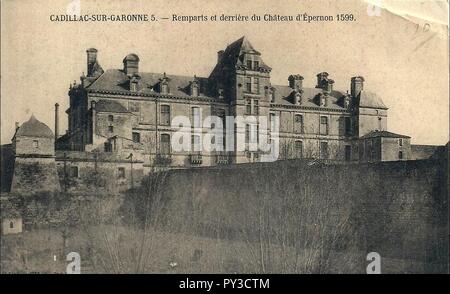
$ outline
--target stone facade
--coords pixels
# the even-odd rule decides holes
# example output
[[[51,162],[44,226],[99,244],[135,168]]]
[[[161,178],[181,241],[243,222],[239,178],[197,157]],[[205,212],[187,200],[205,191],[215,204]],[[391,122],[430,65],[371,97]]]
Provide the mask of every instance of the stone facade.
[[[143,162],[143,168],[153,166],[155,157],[162,156],[166,158],[165,163],[175,168],[261,161],[260,152],[241,151],[177,152],[171,150],[170,141],[176,129],[170,123],[175,116],[188,116],[192,123],[197,115],[203,119],[208,116],[263,116],[270,119],[277,115],[280,122],[279,137],[280,159],[303,157],[353,161],[359,161],[359,138],[374,131],[385,131],[387,127],[387,108],[377,95],[364,90],[364,78],[360,76],[350,79],[350,92],[333,89],[334,81],[327,72],[318,73],[316,88],[303,87],[303,77],[298,74],[289,75],[286,85],[273,85],[270,80],[271,67],[264,63],[261,53],[254,48],[244,36],[218,52],[218,60],[209,77],[185,76],[139,72],[139,57],[134,54],[127,55],[123,61],[123,69],[114,69],[103,71],[97,59],[97,49],[87,49],[87,75],[81,77],[81,83],[71,85],[69,90],[70,106],[67,111],[69,118],[69,129],[67,134],[58,139],[57,148],[69,151],[85,151],[112,152],[111,137],[131,142],[125,152],[132,150]],[[249,131],[243,128],[236,128],[235,132],[240,135]],[[211,129],[203,127],[201,132],[205,133]],[[193,138],[191,144],[197,139]]]
[[[10,190],[14,192],[56,190],[104,189],[118,191],[134,187],[146,173],[163,169],[221,165],[262,161],[261,151],[249,151],[250,129],[260,131],[264,126],[270,134],[270,123],[279,118],[279,159],[304,158],[317,158],[336,161],[363,162],[407,160],[411,158],[410,137],[387,132],[387,107],[377,95],[364,90],[364,78],[359,75],[350,79],[350,91],[340,91],[333,88],[334,82],[326,71],[317,74],[316,87],[308,88],[303,86],[303,77],[297,73],[288,76],[286,85],[273,85],[270,80],[271,68],[264,61],[261,55],[244,36],[218,52],[218,60],[209,77],[185,76],[140,72],[139,67],[140,58],[134,54],[127,55],[123,60],[123,68],[104,71],[97,60],[97,50],[93,48],[87,50],[87,75],[83,75],[79,84],[73,83],[69,88],[70,106],[66,111],[69,121],[67,133],[59,137],[59,105],[55,103],[55,134],[45,125],[32,116],[29,121],[17,128],[10,149],[14,151],[14,163],[4,168],[12,171]],[[233,141],[240,135],[245,138],[245,150],[217,151],[195,150],[202,142],[203,137],[192,136],[190,128],[187,132],[194,150],[189,151],[174,151],[171,144],[175,134],[179,129],[173,123],[173,119],[180,116],[188,117],[192,125],[203,135],[211,131],[212,127],[200,124],[207,116],[216,116],[224,123],[228,117],[266,117],[269,122],[268,126],[261,125],[259,120],[251,124],[235,125]],[[223,128],[224,139],[229,141],[227,131]]]
[[[359,140],[360,162],[394,161],[411,160],[411,150],[410,137],[385,131],[374,131],[362,136]]]
[[[59,190],[59,181],[56,169],[55,158],[55,148],[54,135],[50,128],[38,120],[32,115],[28,121],[17,127],[15,134],[12,140],[12,147],[14,154],[14,165],[11,186],[11,192],[21,192],[51,191],[55,191]]]

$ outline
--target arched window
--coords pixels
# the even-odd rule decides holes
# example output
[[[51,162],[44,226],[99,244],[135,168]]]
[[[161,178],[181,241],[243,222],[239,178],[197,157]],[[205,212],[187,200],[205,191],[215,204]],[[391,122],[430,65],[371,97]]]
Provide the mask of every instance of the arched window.
[[[11,229],[14,228],[14,222],[11,221],[10,223],[10,227]]]

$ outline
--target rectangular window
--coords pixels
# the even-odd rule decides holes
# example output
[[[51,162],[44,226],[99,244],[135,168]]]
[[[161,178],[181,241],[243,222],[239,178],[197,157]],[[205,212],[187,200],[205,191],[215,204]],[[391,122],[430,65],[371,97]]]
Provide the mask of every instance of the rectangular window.
[[[191,138],[191,151],[194,152],[200,152],[201,150],[201,139],[200,135],[192,135]]]
[[[123,179],[126,178],[125,173],[125,168],[123,167],[119,167],[118,170],[118,177],[119,179]]]
[[[33,140],[33,148],[39,148],[39,144],[38,140]]]
[[[364,151],[365,147],[363,142],[361,142],[360,141],[358,150],[359,154],[359,160],[362,161],[364,160]]]
[[[226,125],[226,114],[224,109],[216,109],[215,111],[215,115],[220,118],[220,119],[222,122],[222,126],[225,127]]]
[[[225,110],[223,109],[218,109],[216,115],[221,119],[222,123],[222,131],[221,135],[222,135],[223,148],[225,149],[226,128],[226,117]]]
[[[255,70],[259,70],[259,61],[254,61],[253,64],[253,69]]]
[[[270,113],[269,115],[270,131],[276,130],[275,129],[275,113]]]
[[[245,113],[247,114],[251,114],[251,99],[246,99],[245,105],[246,109]]]
[[[398,157],[401,161],[403,158],[403,153],[404,152],[400,151],[398,153]]]
[[[295,114],[294,119],[294,132],[297,133],[303,133],[304,131],[303,120],[303,116],[299,114]]]
[[[326,142],[321,142],[320,145],[320,158],[323,159],[328,159],[329,154],[328,149],[328,143]]]
[[[295,147],[296,157],[298,158],[302,158],[303,156],[303,142],[301,141],[295,141]]]
[[[250,143],[250,126],[251,125],[247,124],[245,126],[245,141],[246,143]]]
[[[161,134],[160,141],[160,153],[166,155],[170,154],[170,135],[168,134]]]
[[[104,144],[104,148],[105,152],[112,152],[112,144],[108,142],[105,142]]]
[[[345,125],[345,135],[347,136],[352,135],[352,133],[351,118],[349,117],[345,117],[344,123]]]
[[[259,143],[259,125],[254,126],[256,127],[256,143]]]
[[[329,131],[328,121],[328,117],[324,116],[321,116],[320,119],[320,134],[323,135],[328,135]]]
[[[369,139],[366,143],[366,157],[367,161],[372,161],[373,159],[373,147],[371,139],[370,141]]]
[[[345,148],[345,161],[350,161],[351,159],[351,147],[350,145],[346,145]]]
[[[138,143],[140,143],[140,133],[136,132],[133,132],[132,134],[132,138],[133,142]]]
[[[403,140],[401,137],[398,142],[399,146],[402,147],[403,145]]]
[[[113,126],[109,126],[108,129],[109,132],[112,133],[114,132],[114,127]]]
[[[78,178],[78,167],[76,166],[71,166],[69,169],[69,176],[73,178]]]
[[[246,64],[247,62],[247,69],[250,70],[252,69],[252,61],[251,60],[247,60]]]
[[[160,121],[161,125],[166,125],[166,126],[170,125],[170,106],[168,105],[161,105],[161,116]]]
[[[253,86],[252,93],[259,93],[259,79],[255,77],[254,79],[253,77]]]
[[[192,107],[191,110],[191,121],[193,125],[194,128],[200,128],[201,126],[201,109],[198,107]]]
[[[253,100],[254,104],[253,107],[254,105],[254,112],[252,112],[256,115],[259,115],[259,101],[257,100]]]
[[[114,116],[112,115],[108,115],[108,120],[109,122],[113,122],[114,120]]]
[[[252,89],[252,84],[251,77],[246,77],[246,88],[245,88],[247,93],[251,93]]]

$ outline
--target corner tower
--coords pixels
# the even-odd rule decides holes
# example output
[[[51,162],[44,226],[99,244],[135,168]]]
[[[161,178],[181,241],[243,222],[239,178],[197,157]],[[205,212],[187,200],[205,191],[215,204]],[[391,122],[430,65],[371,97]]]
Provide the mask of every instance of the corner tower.
[[[11,192],[23,192],[28,193],[40,191],[57,191],[60,187],[56,169],[54,145],[54,134],[48,126],[38,120],[32,115],[28,121],[24,123],[17,129],[12,141],[13,148],[15,156],[14,170],[11,188]]]

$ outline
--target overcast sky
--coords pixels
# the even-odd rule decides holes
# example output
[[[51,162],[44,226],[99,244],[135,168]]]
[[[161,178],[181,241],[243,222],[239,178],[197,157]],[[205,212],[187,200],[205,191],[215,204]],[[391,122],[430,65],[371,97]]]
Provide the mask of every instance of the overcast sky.
[[[14,123],[27,121],[31,113],[54,129],[54,103],[60,103],[60,133],[67,129],[68,86],[86,70],[86,49],[92,47],[98,48],[98,59],[103,69],[122,68],[122,58],[129,53],[137,53],[140,58],[139,70],[147,72],[165,72],[169,74],[208,76],[217,59],[217,51],[244,35],[262,55],[263,61],[273,68],[271,75],[272,84],[288,84],[287,77],[291,74],[300,74],[305,77],[304,86],[314,88],[316,73],[327,71],[335,82],[335,89],[349,90],[351,77],[357,75],[365,76],[365,89],[379,94],[388,107],[388,130],[411,136],[413,144],[445,144],[448,140],[449,126],[448,71],[448,42],[446,33],[438,23],[418,18],[417,23],[383,9],[380,16],[368,16],[366,3],[362,1],[283,1],[283,6],[273,7],[274,1],[173,1],[164,0],[140,1],[81,1],[81,14],[90,13],[142,13],[171,18],[172,14],[186,15],[237,14],[271,14],[294,15],[305,12],[311,15],[334,15],[341,13],[353,13],[356,18],[355,22],[305,23],[176,23],[165,19],[154,23],[86,23],[50,22],[50,14],[65,14],[68,1],[2,0],[1,63],[1,144],[9,143],[14,131]],[[437,11],[436,19],[446,15],[445,7]]]

